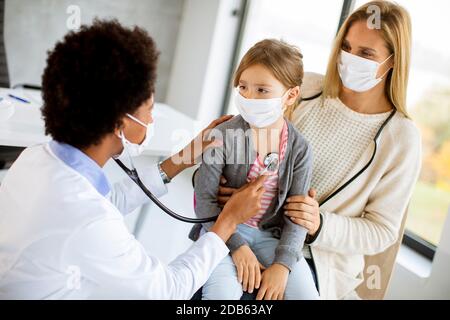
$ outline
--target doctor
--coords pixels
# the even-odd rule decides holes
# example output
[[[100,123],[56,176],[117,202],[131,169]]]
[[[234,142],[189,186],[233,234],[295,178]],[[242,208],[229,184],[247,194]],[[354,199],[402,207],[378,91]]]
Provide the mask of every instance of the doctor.
[[[112,187],[108,182],[101,168],[113,157],[124,155],[137,156],[151,137],[152,115],[157,58],[158,54],[153,40],[141,28],[127,29],[115,21],[95,21],[92,26],[68,34],[49,54],[43,77],[43,115],[46,131],[53,139],[50,143],[34,146],[25,150],[11,168],[0,187],[0,299],[75,299],[98,298],[153,299],[188,299],[208,278],[213,270],[228,253],[225,243],[235,230],[236,225],[247,220],[258,212],[263,189],[261,179],[236,193],[226,205],[213,228],[196,242],[190,249],[168,265],[162,264],[157,258],[147,254],[144,248],[125,227],[123,216],[149,200],[129,178]],[[176,164],[171,158],[157,165],[138,169],[143,181],[152,192],[160,196],[167,191],[165,184],[185,168],[193,165],[196,154],[191,154],[192,163]],[[210,124],[209,129],[230,118],[224,117]],[[199,153],[215,144],[210,141],[205,143]],[[183,155],[190,150],[189,146],[178,155]]]

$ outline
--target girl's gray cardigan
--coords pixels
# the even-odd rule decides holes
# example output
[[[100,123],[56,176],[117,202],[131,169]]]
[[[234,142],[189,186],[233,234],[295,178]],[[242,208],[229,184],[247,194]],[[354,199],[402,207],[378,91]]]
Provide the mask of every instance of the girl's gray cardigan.
[[[274,199],[260,222],[259,227],[264,230],[269,230],[280,241],[276,249],[274,263],[279,263],[290,269],[301,257],[301,251],[307,234],[307,230],[291,221],[284,213],[283,205],[288,197],[295,195],[306,195],[310,187],[312,172],[312,149],[306,140],[291,123],[288,122],[288,141],[284,159],[280,164],[278,194]],[[195,211],[197,216],[203,218],[218,215],[221,211],[217,201],[217,195],[221,174],[227,179],[226,187],[240,188],[247,183],[247,175],[251,164],[255,161],[257,154],[253,146],[252,139],[247,139],[248,143],[247,148],[244,147],[245,135],[250,133],[250,128],[247,122],[239,115],[215,128],[210,136],[224,140],[223,146],[209,150],[203,156],[203,162],[194,178],[195,186],[196,204]],[[241,246],[247,244],[237,231],[228,241],[227,245],[232,253]],[[192,240],[198,239],[201,225],[196,225],[191,231],[190,236]],[[214,223],[206,223],[202,225],[207,231]],[[248,150],[247,158],[245,149]]]

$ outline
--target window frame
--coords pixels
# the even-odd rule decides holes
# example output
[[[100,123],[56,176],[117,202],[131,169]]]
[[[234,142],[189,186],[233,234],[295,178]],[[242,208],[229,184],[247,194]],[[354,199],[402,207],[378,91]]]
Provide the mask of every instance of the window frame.
[[[435,254],[436,254],[437,246],[434,245],[408,229],[405,229],[404,235],[402,240],[402,244],[408,247],[431,261],[433,261]]]

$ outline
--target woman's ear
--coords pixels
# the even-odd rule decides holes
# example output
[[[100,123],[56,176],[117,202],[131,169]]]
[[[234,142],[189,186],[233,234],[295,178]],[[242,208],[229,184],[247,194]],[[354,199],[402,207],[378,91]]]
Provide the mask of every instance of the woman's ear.
[[[297,102],[300,95],[300,86],[297,86],[291,89],[290,90],[289,94],[285,103],[285,105],[289,105],[288,106],[292,105]]]

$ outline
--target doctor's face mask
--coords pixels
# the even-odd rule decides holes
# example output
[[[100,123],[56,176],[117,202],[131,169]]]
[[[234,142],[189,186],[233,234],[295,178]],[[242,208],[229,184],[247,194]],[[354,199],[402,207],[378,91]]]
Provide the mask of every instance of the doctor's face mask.
[[[119,136],[121,140],[123,145],[123,149],[121,153],[113,158],[117,159],[123,157],[126,152],[130,157],[135,157],[141,155],[143,151],[144,151],[150,140],[154,135],[154,123],[146,124],[140,120],[130,114],[126,114],[126,116],[147,129],[146,135],[143,141],[139,144],[133,143],[128,140],[125,136],[123,130],[120,131]]]

